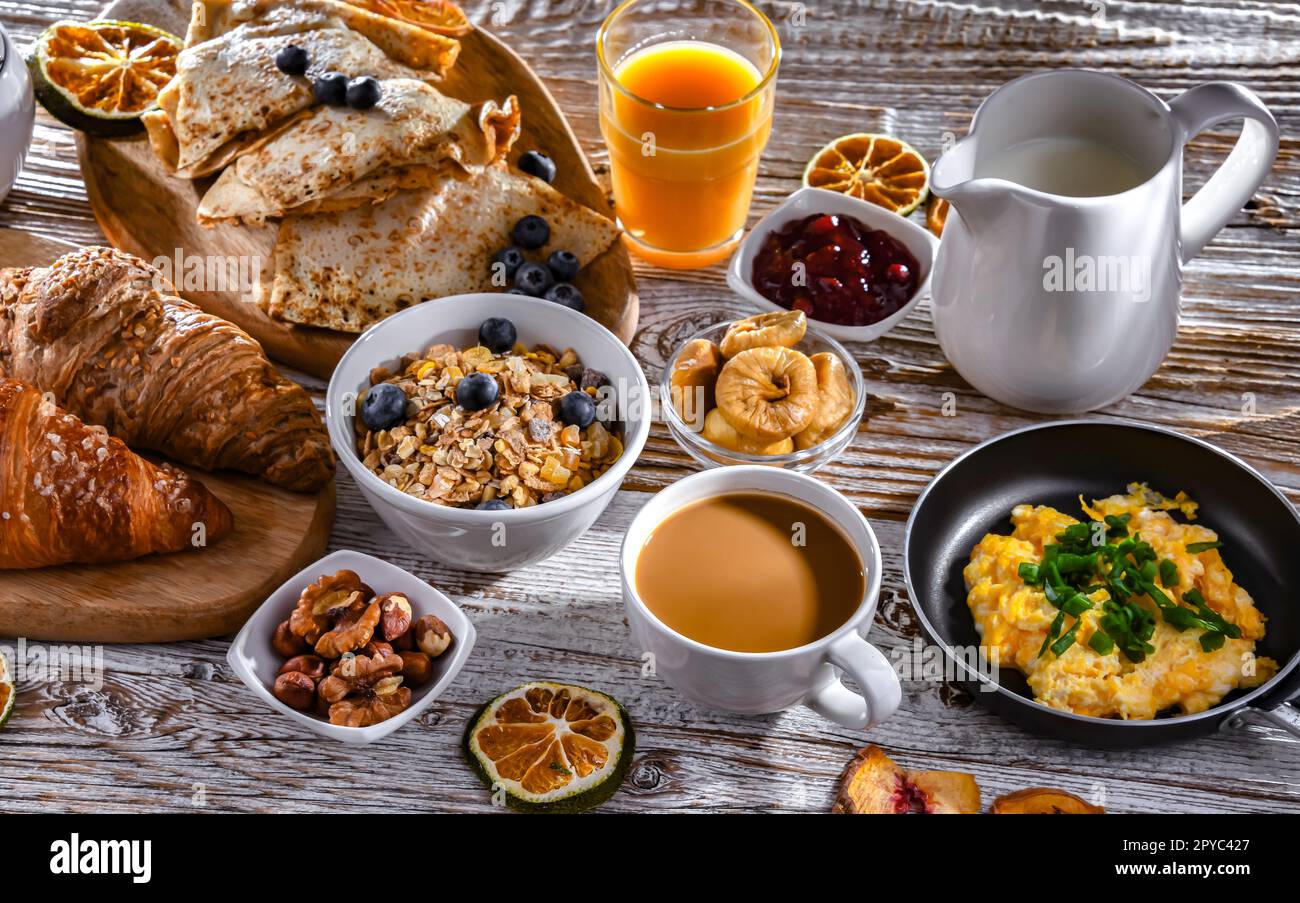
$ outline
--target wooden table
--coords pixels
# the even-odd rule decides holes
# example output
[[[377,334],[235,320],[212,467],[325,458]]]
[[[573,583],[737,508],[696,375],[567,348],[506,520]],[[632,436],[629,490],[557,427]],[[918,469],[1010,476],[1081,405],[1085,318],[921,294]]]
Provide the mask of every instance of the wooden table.
[[[380,554],[439,586],[467,610],[479,630],[479,645],[458,681],[418,722],[364,752],[318,741],[267,710],[226,669],[226,641],[106,648],[103,688],[60,682],[21,685],[16,713],[0,737],[0,811],[142,811],[207,809],[246,811],[486,810],[491,801],[460,759],[459,742],[467,717],[484,700],[529,678],[554,677],[606,690],[626,704],[637,725],[639,750],[625,787],[604,808],[619,811],[827,811],[837,774],[858,747],[876,741],[909,767],[973,771],[988,800],[1031,784],[1060,786],[1088,796],[1102,792],[1111,811],[1300,811],[1300,742],[1267,727],[1159,750],[1112,752],[1084,749],[1024,733],[949,683],[907,683],[900,713],[867,735],[843,730],[803,709],[763,718],[730,717],[687,704],[657,678],[643,678],[618,595],[616,556],[621,534],[646,497],[694,468],[658,425],[615,503],[590,533],[553,560],[506,577],[472,575],[415,557],[381,525],[344,475],[331,546]],[[1283,124],[1282,154],[1264,188],[1187,270],[1182,333],[1165,365],[1136,395],[1100,413],[1175,427],[1241,455],[1300,501],[1300,242],[1300,102],[1300,11],[1293,5],[1231,0],[1208,4],[1074,0],[967,3],[819,0],[815,4],[769,3],[785,42],[775,128],[760,174],[753,213],[762,214],[795,187],[806,158],[826,140],[852,130],[899,134],[933,160],[948,134],[962,134],[979,100],[1007,79],[1050,66],[1092,66],[1135,79],[1167,97],[1207,79],[1238,79],[1258,92]],[[854,500],[874,525],[884,549],[884,590],[871,638],[886,650],[920,633],[900,574],[903,525],[915,497],[941,466],[977,441],[1039,419],[1001,406],[974,392],[948,365],[936,344],[926,304],[880,342],[855,347],[871,391],[869,418],[847,453],[819,474]],[[592,40],[608,3],[476,1],[467,7],[472,19],[509,39],[548,82],[597,166],[607,164],[597,127]],[[41,113],[27,170],[0,212],[0,225],[89,243],[102,240],[87,206],[70,132]],[[652,378],[679,339],[709,323],[749,312],[725,288],[721,268],[683,274],[640,267],[642,317],[634,348]],[[101,0],[0,0],[0,17],[22,45],[58,17],[92,18]],[[1224,133],[1202,136],[1186,152],[1189,189],[1200,183],[1236,138]]]

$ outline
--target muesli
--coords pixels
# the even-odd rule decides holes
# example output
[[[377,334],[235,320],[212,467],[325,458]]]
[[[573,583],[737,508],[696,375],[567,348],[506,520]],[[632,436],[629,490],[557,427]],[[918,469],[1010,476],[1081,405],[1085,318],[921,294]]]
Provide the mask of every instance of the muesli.
[[[444,342],[403,358],[397,374],[384,367],[373,370],[356,419],[357,450],[366,468],[399,491],[440,505],[490,510],[529,507],[578,491],[605,472],[624,452],[619,427],[599,416],[613,393],[606,375],[583,365],[574,349],[559,351],[542,344],[529,348],[518,342],[515,325],[504,318],[489,318],[480,327],[479,344],[462,350]]]

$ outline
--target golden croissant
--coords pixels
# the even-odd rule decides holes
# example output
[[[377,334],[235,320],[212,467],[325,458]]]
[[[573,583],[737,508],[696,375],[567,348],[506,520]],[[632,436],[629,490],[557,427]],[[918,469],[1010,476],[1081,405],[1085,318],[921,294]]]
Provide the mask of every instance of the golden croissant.
[[[67,563],[91,564],[126,560],[153,553],[175,552],[217,541],[230,532],[233,520],[229,509],[200,483],[168,465],[156,466],[135,454],[101,427],[91,427],[56,406],[35,387],[18,380],[0,380],[0,569],[34,568]]]
[[[238,327],[178,297],[160,272],[140,259],[110,248],[89,247],[65,255],[46,268],[0,269],[0,376],[25,380],[51,394],[55,402],[88,423],[97,424],[132,448],[154,450],[182,463],[210,470],[227,468],[262,476],[270,483],[301,491],[316,491],[331,479],[335,462],[320,417],[306,391],[278,374],[256,341]]]

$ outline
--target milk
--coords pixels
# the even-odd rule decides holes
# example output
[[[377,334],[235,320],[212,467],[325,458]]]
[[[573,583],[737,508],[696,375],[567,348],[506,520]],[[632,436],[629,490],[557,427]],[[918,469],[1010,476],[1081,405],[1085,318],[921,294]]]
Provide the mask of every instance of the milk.
[[[1001,178],[1035,190],[1059,196],[1092,197],[1120,194],[1142,183],[1147,175],[1133,160],[1107,145],[1085,139],[1070,137],[1051,137],[1019,142],[979,162],[979,177]]]

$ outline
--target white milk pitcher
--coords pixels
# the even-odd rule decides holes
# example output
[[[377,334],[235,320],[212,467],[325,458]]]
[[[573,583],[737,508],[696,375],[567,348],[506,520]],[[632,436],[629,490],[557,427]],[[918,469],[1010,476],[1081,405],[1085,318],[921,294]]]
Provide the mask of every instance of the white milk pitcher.
[[[1272,165],[1280,141],[1276,121],[1256,95],[1240,85],[1218,82],[1195,86],[1168,103],[1128,80],[1095,71],[1060,70],[1018,78],[996,90],[980,105],[968,135],[947,150],[932,168],[931,190],[951,202],[932,281],[933,319],[941,348],[958,372],[980,392],[1014,407],[1045,413],[1075,413],[1103,407],[1131,394],[1155,372],[1177,335],[1182,264],[1197,254],[1254,193]],[[1244,118],[1243,132],[1225,162],[1187,204],[1182,201],[1182,148],[1192,137],[1213,125]]]

